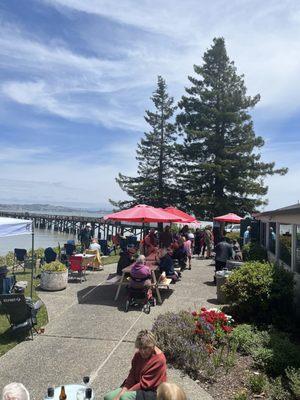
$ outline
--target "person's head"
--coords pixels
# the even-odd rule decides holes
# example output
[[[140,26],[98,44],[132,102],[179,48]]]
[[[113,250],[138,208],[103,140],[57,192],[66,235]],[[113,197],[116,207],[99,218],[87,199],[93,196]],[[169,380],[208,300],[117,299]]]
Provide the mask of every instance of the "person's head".
[[[169,232],[170,231],[170,227],[168,224],[165,228],[165,232]]]
[[[151,331],[147,330],[143,330],[138,333],[135,343],[135,346],[139,351],[141,355],[144,359],[150,358],[154,351],[154,349],[156,345],[156,340],[155,336]]]
[[[89,231],[91,229],[91,225],[92,224],[88,223],[87,222],[86,227]]]
[[[9,384],[4,387],[2,397],[3,400],[30,400],[30,396],[28,391],[23,384],[14,382]]]
[[[273,227],[270,227],[270,232],[273,232],[274,231]]]
[[[250,231],[251,230],[251,226],[247,226],[247,230]]]
[[[98,243],[98,239],[97,238],[93,238],[92,243]]]
[[[136,258],[136,263],[139,264],[145,264],[145,261],[146,259],[144,255],[139,255],[137,259]]]
[[[157,400],[187,400],[187,398],[182,388],[177,385],[173,383],[172,383],[165,382],[160,384],[157,390]]]

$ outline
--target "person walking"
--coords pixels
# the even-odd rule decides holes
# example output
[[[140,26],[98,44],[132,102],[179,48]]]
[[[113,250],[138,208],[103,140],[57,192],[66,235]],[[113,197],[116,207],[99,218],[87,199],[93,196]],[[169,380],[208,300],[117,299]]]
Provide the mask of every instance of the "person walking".
[[[209,224],[208,226],[206,226],[204,233],[204,240],[206,248],[206,257],[208,260],[211,256],[211,254],[213,243],[213,237],[212,228]]]
[[[251,242],[251,226],[247,226],[247,228],[245,232],[244,233],[243,240],[243,244],[245,245]]]

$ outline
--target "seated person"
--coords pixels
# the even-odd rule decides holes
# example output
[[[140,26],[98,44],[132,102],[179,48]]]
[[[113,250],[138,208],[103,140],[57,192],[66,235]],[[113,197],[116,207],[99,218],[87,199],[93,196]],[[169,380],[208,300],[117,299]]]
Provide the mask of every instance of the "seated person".
[[[130,274],[131,278],[130,283],[130,288],[137,288],[150,287],[151,285],[151,272],[149,267],[145,264],[145,260],[146,260],[144,255],[140,255],[137,259],[134,265],[132,266]]]
[[[166,276],[166,277],[171,278],[173,282],[177,281],[178,279],[178,275],[175,271],[174,269],[174,265],[172,257],[171,258],[172,251],[165,248],[163,248],[161,253],[161,257],[159,262],[160,272],[165,272]]]
[[[165,382],[161,384],[160,384],[157,390],[157,400],[187,400],[187,398],[184,392],[181,387],[180,387],[174,383],[169,383]]]
[[[144,253],[146,257],[152,253],[154,251],[156,251],[156,248],[158,244],[157,238],[155,232],[155,231],[152,227],[144,239],[143,247],[144,249]]]
[[[135,247],[130,247],[128,246],[125,251],[121,251],[120,253],[120,257],[117,266],[117,273],[118,275],[122,275],[122,270],[130,265],[134,262],[134,258],[133,257],[136,252],[136,251]]]
[[[2,400],[30,400],[30,396],[28,391],[23,384],[14,382],[7,385],[3,388],[2,396]]]
[[[137,350],[132,360],[132,365],[128,376],[120,388],[117,389],[108,393],[104,396],[104,400],[135,400],[137,396],[137,391],[155,392],[157,388],[161,383],[166,382],[166,359],[163,353],[156,345],[156,339],[152,332],[147,330],[141,330],[136,338],[135,345]]]
[[[185,240],[182,236],[181,238],[179,238],[177,243],[178,245],[178,247],[174,249],[173,254],[173,259],[177,259],[179,263],[180,266],[184,268],[186,267],[187,256],[187,252],[185,247],[184,244]]]
[[[233,242],[232,249],[233,247],[234,256],[234,260],[237,261],[241,261],[242,263],[243,259],[242,252],[239,244],[237,240],[234,240]]]
[[[89,247],[90,250],[98,250],[100,254],[101,250],[101,247],[98,242],[97,238],[93,238],[92,241],[92,242]]]

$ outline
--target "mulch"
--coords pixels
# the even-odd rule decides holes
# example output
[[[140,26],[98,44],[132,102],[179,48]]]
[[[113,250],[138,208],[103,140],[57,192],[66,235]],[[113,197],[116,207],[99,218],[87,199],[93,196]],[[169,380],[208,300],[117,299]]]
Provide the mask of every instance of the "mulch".
[[[201,382],[200,385],[214,398],[212,399],[232,400],[235,394],[246,388],[248,372],[251,371],[253,363],[251,356],[243,356],[237,354],[235,365],[227,373],[221,372],[214,377],[214,381],[209,383]]]

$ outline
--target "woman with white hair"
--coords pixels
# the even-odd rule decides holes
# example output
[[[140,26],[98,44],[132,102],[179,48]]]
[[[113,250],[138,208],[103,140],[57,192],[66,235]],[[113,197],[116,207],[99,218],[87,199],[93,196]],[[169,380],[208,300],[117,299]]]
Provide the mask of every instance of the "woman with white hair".
[[[2,400],[30,400],[30,396],[28,391],[23,384],[14,382],[9,384],[4,387],[2,396]]]
[[[150,269],[145,263],[146,259],[144,255],[140,255],[132,267],[130,273],[131,278],[130,285],[131,288],[137,288],[150,287],[151,285],[151,273]]]

